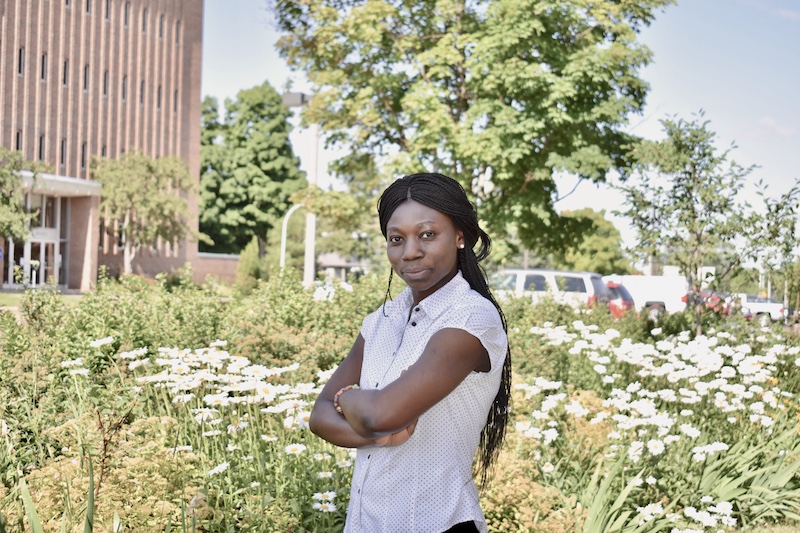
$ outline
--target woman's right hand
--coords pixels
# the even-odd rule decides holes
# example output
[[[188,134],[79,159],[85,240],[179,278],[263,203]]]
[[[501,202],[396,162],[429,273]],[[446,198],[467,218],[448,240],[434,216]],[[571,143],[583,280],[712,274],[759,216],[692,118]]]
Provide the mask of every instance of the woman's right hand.
[[[417,423],[417,419],[408,426],[402,430],[393,434],[388,435],[375,440],[375,444],[382,447],[391,446],[398,446],[407,442],[414,432]]]

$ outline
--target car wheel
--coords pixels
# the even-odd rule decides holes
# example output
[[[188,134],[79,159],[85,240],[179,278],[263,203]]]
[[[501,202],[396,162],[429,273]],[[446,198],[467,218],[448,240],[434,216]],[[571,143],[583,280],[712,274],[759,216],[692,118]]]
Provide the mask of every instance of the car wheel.
[[[767,327],[771,326],[772,322],[770,315],[765,313],[764,313],[757,315],[757,321],[760,327]]]

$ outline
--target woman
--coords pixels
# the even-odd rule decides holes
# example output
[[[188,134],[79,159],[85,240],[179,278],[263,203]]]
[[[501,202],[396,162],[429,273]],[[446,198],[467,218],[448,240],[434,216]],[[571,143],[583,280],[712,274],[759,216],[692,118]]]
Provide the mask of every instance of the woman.
[[[505,320],[489,289],[478,262],[489,254],[491,239],[478,225],[477,214],[459,183],[445,175],[424,173],[407,176],[387,187],[378,203],[380,225],[387,242],[387,255],[392,267],[387,298],[394,273],[408,285],[400,295],[366,317],[352,349],[325,386],[315,404],[309,421],[313,432],[335,445],[358,448],[345,532],[430,532],[487,531],[471,469],[476,450],[480,448],[480,474],[483,481],[499,450],[507,425],[511,370]]]

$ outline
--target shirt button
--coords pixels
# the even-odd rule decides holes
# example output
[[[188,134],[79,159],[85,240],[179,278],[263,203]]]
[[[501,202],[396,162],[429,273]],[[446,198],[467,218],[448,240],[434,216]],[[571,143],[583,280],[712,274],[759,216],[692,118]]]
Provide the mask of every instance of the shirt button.
[[[417,324],[416,322],[412,322],[411,324],[412,326],[416,326]]]
[[[367,459],[370,459],[371,455],[372,454],[368,454],[367,457]]]
[[[419,312],[420,310],[419,306],[418,308],[417,306],[414,310],[415,312]]]

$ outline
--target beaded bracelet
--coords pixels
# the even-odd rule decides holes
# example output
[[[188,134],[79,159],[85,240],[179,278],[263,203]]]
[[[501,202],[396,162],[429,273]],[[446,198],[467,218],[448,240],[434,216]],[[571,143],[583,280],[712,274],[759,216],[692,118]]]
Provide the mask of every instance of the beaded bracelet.
[[[333,402],[334,407],[337,412],[341,414],[344,413],[339,403],[339,399],[345,392],[356,389],[360,389],[358,384],[353,384],[342,388],[334,395]]]

